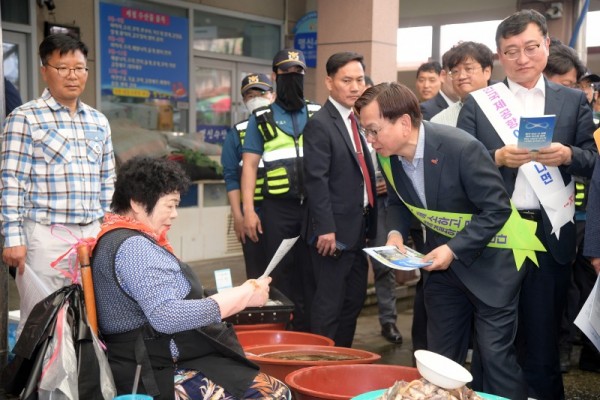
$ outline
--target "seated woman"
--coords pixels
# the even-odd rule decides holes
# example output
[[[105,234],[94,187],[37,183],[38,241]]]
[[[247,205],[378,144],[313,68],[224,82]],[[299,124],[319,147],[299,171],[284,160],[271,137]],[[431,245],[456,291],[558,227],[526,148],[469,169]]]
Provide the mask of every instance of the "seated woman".
[[[280,381],[259,372],[256,365],[247,360],[231,327],[222,322],[223,318],[234,314],[249,306],[263,306],[268,299],[270,278],[250,280],[239,286],[208,297],[203,297],[203,288],[192,270],[175,256],[166,235],[177,213],[181,193],[187,191],[190,181],[178,164],[170,161],[147,158],[136,158],[124,164],[119,170],[111,206],[112,212],[106,215],[92,255],[92,266],[100,334],[107,344],[107,354],[119,394],[131,392],[135,378],[136,366],[141,364],[141,375],[137,392],[148,394],[160,399],[222,399],[247,398],[287,399],[291,397],[289,389]]]

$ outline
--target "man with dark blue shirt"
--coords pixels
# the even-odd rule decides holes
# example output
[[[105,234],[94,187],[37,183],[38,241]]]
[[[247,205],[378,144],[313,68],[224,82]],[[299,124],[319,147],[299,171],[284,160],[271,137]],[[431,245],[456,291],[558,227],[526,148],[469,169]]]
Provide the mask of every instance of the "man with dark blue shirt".
[[[304,95],[304,77],[306,66],[303,52],[293,49],[285,49],[278,52],[273,59],[273,78],[276,82],[276,101],[269,106],[255,110],[249,120],[243,147],[242,194],[245,234],[251,241],[257,241],[259,234],[264,234],[267,258],[271,260],[282,240],[299,236],[306,206],[303,173],[303,143],[302,132],[309,117],[321,107],[306,102]],[[313,284],[306,243],[300,238],[273,272],[273,286],[294,302],[294,329],[309,331],[308,320],[303,311],[310,309],[304,299],[310,299]],[[258,167],[262,156],[265,169],[265,180],[262,192],[264,196],[262,221],[255,211],[254,198]]]
[[[242,147],[245,140],[248,118],[235,124],[228,132],[223,145],[221,160],[226,188],[231,210],[233,226],[237,239],[241,242],[244,258],[247,278],[257,278],[261,276],[267,265],[267,261],[264,248],[264,241],[261,234],[258,241],[246,240],[243,224],[243,214],[241,198],[241,171]],[[258,108],[270,105],[274,99],[272,81],[264,74],[256,73],[245,76],[241,84],[241,93],[244,104],[250,113]],[[264,180],[264,169],[259,167],[254,196],[255,209],[259,214],[262,201],[262,184]]]

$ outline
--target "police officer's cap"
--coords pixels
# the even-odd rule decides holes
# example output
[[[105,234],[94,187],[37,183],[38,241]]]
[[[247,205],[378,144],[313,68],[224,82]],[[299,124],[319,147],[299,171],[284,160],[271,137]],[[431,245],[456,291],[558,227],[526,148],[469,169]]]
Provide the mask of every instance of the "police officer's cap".
[[[594,74],[588,71],[588,72],[585,73],[580,80],[581,81],[587,80],[588,81],[592,83],[599,82],[600,82],[600,76],[596,74]]]
[[[302,51],[294,49],[283,49],[278,52],[275,56],[273,60],[273,71],[276,72],[278,68],[286,70],[293,66],[300,66],[304,69],[306,69],[305,57]]]
[[[273,86],[272,81],[265,74],[259,73],[251,74],[243,78],[241,85],[241,94],[244,95],[248,90],[252,89],[256,89],[266,91],[273,91]]]

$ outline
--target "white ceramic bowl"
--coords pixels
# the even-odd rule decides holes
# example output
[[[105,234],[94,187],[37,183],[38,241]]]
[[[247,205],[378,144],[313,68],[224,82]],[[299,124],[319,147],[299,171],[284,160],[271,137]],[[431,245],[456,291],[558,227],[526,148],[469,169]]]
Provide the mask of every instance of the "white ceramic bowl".
[[[431,383],[445,389],[455,389],[463,386],[467,383],[472,381],[473,377],[469,371],[454,361],[437,353],[425,350],[418,350],[414,353],[416,360],[417,368],[420,374]]]

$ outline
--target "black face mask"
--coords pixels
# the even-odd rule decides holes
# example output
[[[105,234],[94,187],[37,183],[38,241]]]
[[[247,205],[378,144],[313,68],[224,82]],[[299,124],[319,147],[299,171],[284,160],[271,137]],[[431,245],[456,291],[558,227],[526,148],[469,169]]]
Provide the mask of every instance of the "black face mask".
[[[304,107],[305,103],[303,91],[304,81],[304,75],[299,73],[288,73],[286,74],[278,74],[276,78],[276,103],[286,110],[289,111],[296,111]]]

